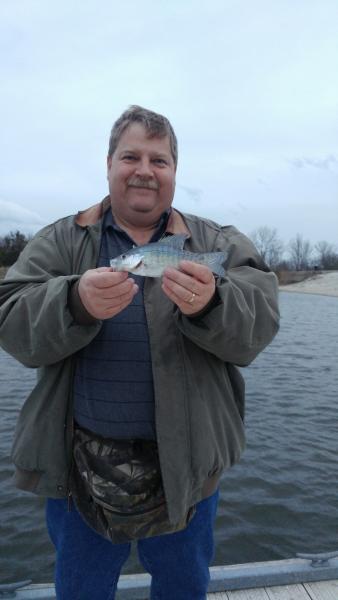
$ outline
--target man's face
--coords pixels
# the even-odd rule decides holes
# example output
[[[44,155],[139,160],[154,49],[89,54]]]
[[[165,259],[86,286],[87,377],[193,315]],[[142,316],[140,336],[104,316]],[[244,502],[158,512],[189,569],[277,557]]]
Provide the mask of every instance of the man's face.
[[[148,227],[157,223],[162,213],[172,205],[175,188],[175,167],[173,158],[171,153],[169,137],[160,138],[156,137],[149,138],[143,125],[136,123],[129,125],[122,135],[113,156],[107,158],[109,189],[113,213],[116,219],[122,224],[138,227]]]

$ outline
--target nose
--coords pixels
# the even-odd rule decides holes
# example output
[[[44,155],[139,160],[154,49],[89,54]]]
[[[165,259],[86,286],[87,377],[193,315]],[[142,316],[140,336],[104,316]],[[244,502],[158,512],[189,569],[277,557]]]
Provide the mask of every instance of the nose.
[[[153,176],[153,172],[152,165],[149,159],[150,158],[143,157],[143,158],[139,160],[136,167],[135,174],[143,178],[152,178]]]

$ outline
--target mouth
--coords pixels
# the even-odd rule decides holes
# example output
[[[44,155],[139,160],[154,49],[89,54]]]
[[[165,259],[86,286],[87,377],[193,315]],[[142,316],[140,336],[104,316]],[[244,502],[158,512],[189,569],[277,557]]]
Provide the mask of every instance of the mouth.
[[[110,261],[110,265],[114,270],[121,271],[129,271],[130,269],[134,270],[137,269],[142,266],[143,257],[140,258],[140,259],[133,262],[131,261],[121,265],[118,260],[119,259],[111,259]]]
[[[141,193],[144,192],[149,192],[149,191],[153,192],[157,191],[157,188],[146,186],[139,186],[131,185],[133,186],[128,186],[128,189],[132,189],[136,190]]]

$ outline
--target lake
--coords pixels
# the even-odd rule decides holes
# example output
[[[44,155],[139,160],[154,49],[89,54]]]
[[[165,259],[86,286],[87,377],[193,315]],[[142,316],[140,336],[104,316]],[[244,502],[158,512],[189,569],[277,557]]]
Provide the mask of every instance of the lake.
[[[225,474],[221,483],[221,494],[215,534],[216,548],[214,564],[229,564],[295,557],[296,552],[320,552],[338,550],[338,315],[338,298],[314,295],[282,292],[280,296],[281,314],[281,329],[274,341],[248,368],[242,370],[247,386],[246,422],[247,446],[241,462]],[[1,549],[0,583],[32,578],[35,583],[53,581],[54,551],[46,533],[44,517],[44,500],[14,489],[11,479],[13,470],[9,455],[16,418],[21,405],[34,384],[35,372],[25,368],[0,350],[0,473]],[[141,571],[134,551],[124,573]]]

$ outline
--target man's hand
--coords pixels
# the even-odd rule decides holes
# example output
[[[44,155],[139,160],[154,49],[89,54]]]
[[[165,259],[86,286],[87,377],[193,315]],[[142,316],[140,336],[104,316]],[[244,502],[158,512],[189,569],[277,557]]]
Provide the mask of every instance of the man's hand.
[[[88,313],[97,319],[107,319],[116,315],[129,305],[135,295],[138,291],[138,287],[132,278],[129,278],[127,272],[115,272],[109,267],[103,267],[86,271],[80,278],[78,289],[79,295],[82,302]]]
[[[183,314],[188,315],[192,315],[199,312],[207,305],[214,295],[215,291],[215,280],[212,272],[208,267],[189,261],[180,261],[180,270],[169,268],[165,269],[162,281],[162,289],[167,296],[177,305]]]

